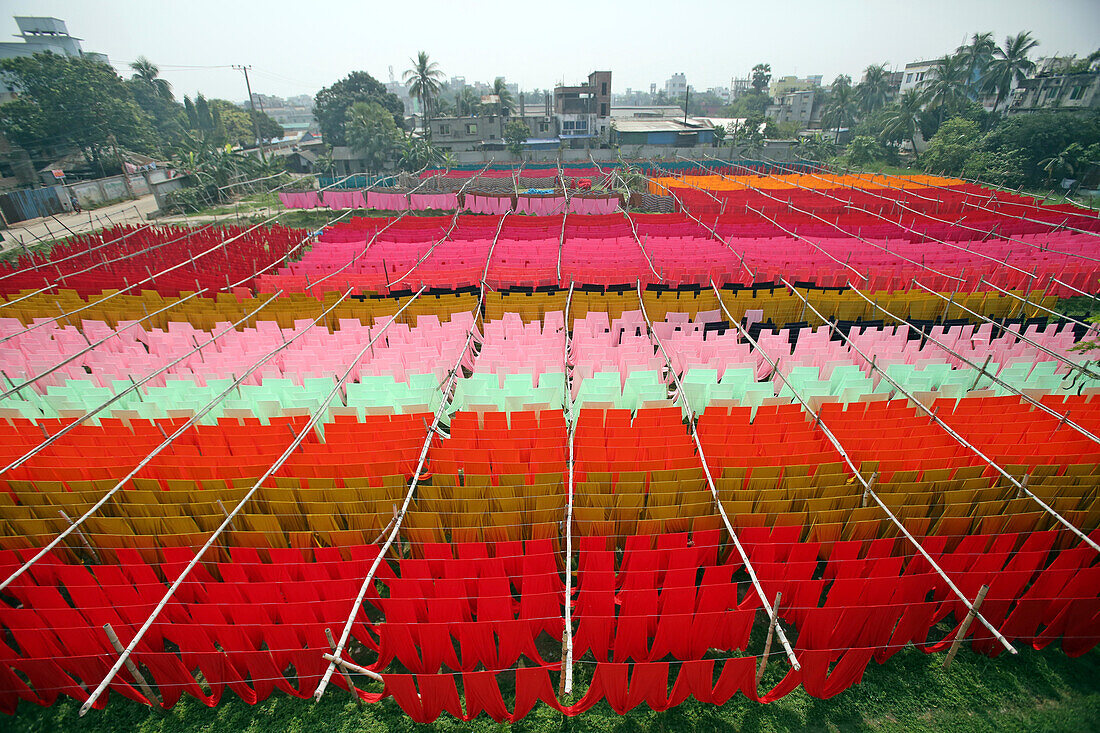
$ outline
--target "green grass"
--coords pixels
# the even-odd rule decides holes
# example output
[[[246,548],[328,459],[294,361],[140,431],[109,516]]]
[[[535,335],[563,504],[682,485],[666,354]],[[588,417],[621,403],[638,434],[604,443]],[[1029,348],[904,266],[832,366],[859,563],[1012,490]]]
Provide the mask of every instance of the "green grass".
[[[483,715],[467,724],[444,714],[430,729],[444,731],[602,731],[618,733],[633,731],[745,731],[751,733],[781,731],[928,731],[935,733],[993,731],[1094,731],[1100,728],[1100,651],[1072,660],[1053,647],[1039,653],[1025,646],[1017,656],[992,659],[973,653],[964,645],[950,670],[942,670],[943,654],[927,655],[912,649],[901,652],[881,667],[872,661],[861,684],[829,700],[814,699],[799,690],[770,705],[761,705],[737,696],[721,708],[690,701],[665,713],[654,713],[643,705],[625,716],[617,716],[604,701],[580,717],[569,719],[541,704],[518,724],[498,724]],[[319,705],[277,694],[255,706],[248,706],[227,691],[220,705],[210,709],[185,696],[173,710],[160,713],[115,695],[104,711],[91,711],[83,720],[77,716],[79,704],[69,699],[47,709],[22,703],[14,717],[0,720],[4,731],[127,731],[131,733],[170,731],[232,731],[236,733],[269,733],[273,731],[325,731],[329,733],[380,731],[418,731],[430,728],[412,723],[390,699],[358,710],[348,694],[332,686]],[[776,661],[768,670],[766,684],[773,684],[784,674],[784,665]],[[583,687],[592,665],[576,665]]]

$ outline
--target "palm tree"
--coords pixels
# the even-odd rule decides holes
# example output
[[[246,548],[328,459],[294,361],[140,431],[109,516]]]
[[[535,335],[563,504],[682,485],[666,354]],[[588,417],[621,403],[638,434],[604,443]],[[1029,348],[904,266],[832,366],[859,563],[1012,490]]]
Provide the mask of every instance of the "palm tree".
[[[430,121],[431,117],[431,100],[441,89],[444,75],[436,62],[431,61],[426,52],[420,51],[415,59],[410,59],[413,66],[404,72],[403,77],[410,94],[418,98],[424,119],[423,125],[427,138],[431,137]]]
[[[495,77],[493,85],[492,93],[498,97],[501,115],[506,116],[515,111],[516,107],[516,103],[513,96],[507,86],[504,77]]]
[[[972,36],[969,43],[958,48],[956,53],[965,59],[966,73],[965,84],[968,97],[972,89],[973,85],[983,77],[997,49],[992,32],[979,33],[975,32]],[[978,80],[974,79],[977,74]]]
[[[137,60],[129,64],[134,73],[132,78],[140,81],[150,86],[158,97],[169,101],[173,99],[171,84],[166,80],[159,77],[159,68],[144,56],[139,56]]]
[[[939,108],[939,124],[943,123],[946,108],[960,105],[966,98],[967,70],[966,59],[960,55],[945,55],[934,62],[929,72],[930,76],[921,83],[927,105]]]
[[[1057,177],[1072,176],[1075,171],[1075,163],[1083,152],[1081,144],[1075,142],[1070,144],[1057,155],[1039,161],[1038,165],[1048,176],[1048,180],[1053,180]]]
[[[479,110],[480,104],[480,96],[470,87],[463,87],[456,97],[455,106],[457,115],[476,116]]]
[[[846,75],[840,75],[834,80],[829,98],[824,111],[824,119],[836,130],[834,143],[839,143],[840,130],[846,123],[850,123],[855,119],[857,112],[856,95],[851,83],[851,78]]]
[[[914,159],[918,158],[915,140],[916,135],[919,130],[919,116],[922,110],[923,98],[919,91],[910,89],[902,94],[896,106],[891,106],[889,113],[884,125],[883,134],[887,137],[893,139],[901,138],[909,141],[913,147]]]
[[[885,63],[878,65],[869,65],[864,72],[864,78],[856,87],[858,101],[860,109],[864,114],[868,114],[885,105],[890,87],[889,72]]]
[[[1036,64],[1028,58],[1029,52],[1040,44],[1030,36],[1030,32],[1025,31],[1013,36],[1006,37],[1004,47],[995,49],[993,59],[990,63],[988,71],[982,82],[986,92],[996,93],[996,99],[993,109],[994,113],[1002,101],[1006,99],[1014,84],[1020,84],[1033,70]]]

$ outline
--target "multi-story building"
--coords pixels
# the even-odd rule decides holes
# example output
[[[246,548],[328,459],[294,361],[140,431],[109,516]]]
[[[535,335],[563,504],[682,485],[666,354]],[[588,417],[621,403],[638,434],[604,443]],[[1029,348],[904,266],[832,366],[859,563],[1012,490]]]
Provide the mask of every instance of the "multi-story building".
[[[1100,65],[1094,64],[1090,67],[1083,64],[1065,64],[1061,65],[1043,65],[1034,77],[1023,80],[1011,94],[1006,114],[1021,114],[1042,111],[1078,111],[1100,108]]]
[[[916,61],[906,64],[903,73],[903,77],[900,83],[899,89],[899,93],[903,93],[911,89],[918,89],[931,75],[931,71],[935,63],[934,61]]]
[[[108,58],[105,54],[82,51],[81,39],[71,36],[64,21],[56,18],[48,17],[14,16],[19,32],[16,36],[21,42],[0,42],[0,59],[24,56],[47,52],[69,56],[81,56],[109,64]],[[14,96],[12,90],[0,79],[0,103],[8,101]]]
[[[803,78],[790,75],[778,78],[772,80],[769,87],[769,93],[774,99],[793,92],[810,91],[819,86],[822,77],[819,75]]]
[[[679,72],[674,74],[665,82],[664,89],[667,96],[671,99],[682,99],[687,92],[688,86],[685,73]]]
[[[731,78],[730,93],[730,100],[733,101],[747,93],[752,89],[751,80],[749,77],[742,78],[734,77]]]
[[[557,124],[558,135],[563,141],[578,142],[590,141],[610,133],[611,87],[612,71],[595,71],[590,74],[586,82],[578,86],[568,86],[560,85],[555,87],[553,109]]]
[[[797,123],[804,127],[808,127],[813,119],[815,92],[810,90],[787,93],[776,98],[774,104],[768,106],[765,112],[766,116],[780,123],[791,122]]]

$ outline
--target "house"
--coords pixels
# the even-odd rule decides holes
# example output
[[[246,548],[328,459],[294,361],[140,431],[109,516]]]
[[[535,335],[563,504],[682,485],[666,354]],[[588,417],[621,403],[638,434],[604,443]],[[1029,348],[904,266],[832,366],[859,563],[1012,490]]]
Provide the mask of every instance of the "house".
[[[931,76],[931,71],[935,64],[935,61],[914,61],[916,62],[907,63],[902,74],[902,79],[899,86],[899,95],[911,89],[919,89],[926,79]]]
[[[586,82],[578,86],[569,86],[559,85],[555,87],[553,98],[553,112],[557,122],[558,136],[571,144],[588,143],[609,133],[611,124],[611,71],[593,71]]]
[[[1039,111],[1071,111],[1094,110],[1100,108],[1100,61],[1089,62],[1085,60],[1078,61],[1075,57],[1045,59],[1041,61],[1038,72],[1032,77],[1024,80],[1012,92],[1006,114],[1024,114]]]
[[[815,96],[814,90],[806,90],[787,93],[775,99],[775,104],[770,105],[766,108],[765,115],[779,123],[785,123],[794,122],[804,127],[809,127],[813,119]]]
[[[774,98],[780,97],[793,92],[806,91],[811,91],[820,86],[822,76],[818,75],[804,78],[789,75],[772,80],[769,89],[770,96]]]
[[[682,119],[665,118],[661,119],[623,118],[615,120],[612,130],[611,142],[621,146],[636,145],[652,145],[682,147],[693,147],[697,145],[709,145],[714,143],[714,126],[707,118],[694,118],[688,117],[686,122]]]

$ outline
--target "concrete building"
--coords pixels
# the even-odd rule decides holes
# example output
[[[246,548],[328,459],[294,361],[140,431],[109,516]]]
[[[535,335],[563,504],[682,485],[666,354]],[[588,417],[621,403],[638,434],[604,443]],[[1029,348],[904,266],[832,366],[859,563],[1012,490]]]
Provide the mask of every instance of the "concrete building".
[[[803,91],[809,91],[820,86],[821,76],[817,75],[811,77],[801,78],[794,76],[786,76],[771,80],[769,88],[769,93],[773,98],[777,98],[789,93]]]
[[[682,118],[685,114],[681,107],[674,105],[624,105],[613,107],[611,111],[612,120],[641,118],[645,119],[664,118]]]
[[[906,91],[919,88],[922,83],[929,77],[935,61],[916,61],[906,64],[903,72],[903,76],[899,88],[899,94],[903,94]]]
[[[795,122],[803,127],[809,127],[813,118],[815,92],[810,90],[787,93],[776,98],[774,104],[768,106],[765,113],[767,117],[779,123]]]
[[[681,72],[673,74],[665,83],[664,90],[670,99],[682,99],[687,91],[688,86],[685,74]]]
[[[70,35],[64,20],[48,17],[14,16],[19,32],[14,36],[22,41],[0,43],[0,59],[32,55],[36,53],[52,52],[56,54],[70,56],[81,56],[109,64],[108,57],[104,54],[83,51],[81,44],[82,39]],[[0,79],[0,104],[13,98],[12,90]]]
[[[557,124],[558,136],[564,141],[570,141],[570,144],[585,143],[609,133],[611,116],[611,71],[593,71],[586,82],[578,86],[568,86],[560,85],[555,87],[553,109]]]
[[[733,101],[747,93],[752,89],[751,78],[747,77],[744,78],[732,77],[730,87],[730,101]]]
[[[626,118],[616,119],[613,126],[611,139],[612,143],[621,146],[645,145],[650,146],[689,147],[714,144],[714,126],[709,119],[688,117],[686,124],[683,119],[662,118],[658,119]]]
[[[1041,111],[1076,111],[1100,109],[1100,69],[1095,66],[1091,69],[1077,73],[1040,72],[1034,77],[1023,80],[1011,94],[1006,114],[1023,114]]]
[[[255,93],[251,96],[256,109],[265,113],[284,128],[287,133],[299,133],[318,128],[313,112],[313,99],[307,95],[300,95],[294,98],[294,102],[276,96]],[[249,109],[248,102],[239,104],[245,110]]]

